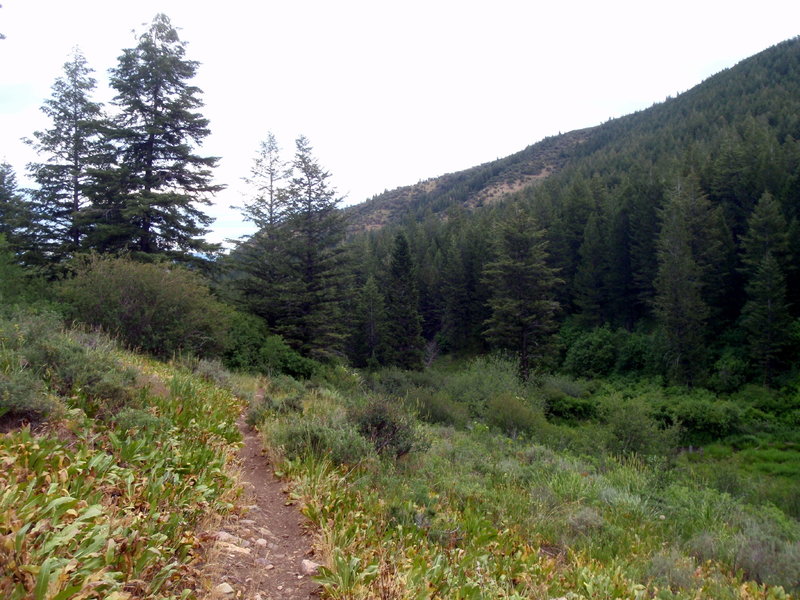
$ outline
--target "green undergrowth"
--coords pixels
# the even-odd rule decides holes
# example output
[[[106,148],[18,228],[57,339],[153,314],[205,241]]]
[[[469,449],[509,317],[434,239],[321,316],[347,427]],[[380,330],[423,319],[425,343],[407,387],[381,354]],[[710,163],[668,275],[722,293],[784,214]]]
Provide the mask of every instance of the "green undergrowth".
[[[242,402],[230,391],[213,382],[213,364],[193,371],[121,351],[105,338],[87,332],[64,331],[52,316],[15,313],[0,317],[0,403],[6,433],[0,435],[0,597],[9,599],[64,600],[74,598],[165,598],[194,597],[191,563],[200,547],[193,531],[210,514],[230,510],[235,491],[227,467],[241,437],[235,423]]]
[[[601,451],[582,452],[558,442],[555,434],[567,428],[547,421],[535,390],[516,388],[509,401],[485,405],[485,420],[474,419],[474,407],[466,406],[463,421],[426,423],[409,416],[421,413],[419,398],[395,397],[401,377],[416,379],[417,395],[429,374],[394,374],[379,383],[338,371],[335,388],[320,381],[303,386],[287,379],[273,381],[261,404],[251,407],[251,419],[258,424],[284,475],[293,481],[293,494],[303,502],[303,511],[317,529],[317,546],[326,563],[318,579],[330,598],[597,598],[784,598],[800,589],[800,524],[772,505],[750,503],[711,486],[693,470],[677,468],[668,457],[651,452],[609,452],[608,421],[580,433],[599,432]],[[496,414],[501,411],[531,419],[525,430],[511,430]],[[484,381],[476,377],[460,389],[476,406]],[[407,450],[399,454],[376,441],[376,429],[388,439]],[[486,379],[503,380],[498,365]],[[367,421],[381,426],[365,429],[365,414],[373,415]],[[389,404],[392,410],[373,408]]]

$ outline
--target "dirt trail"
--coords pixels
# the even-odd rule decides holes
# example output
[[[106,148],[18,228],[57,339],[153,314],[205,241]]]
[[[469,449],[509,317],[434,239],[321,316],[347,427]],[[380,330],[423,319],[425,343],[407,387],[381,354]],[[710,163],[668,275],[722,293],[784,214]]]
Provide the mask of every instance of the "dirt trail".
[[[240,451],[241,479],[244,489],[243,504],[248,508],[241,517],[231,517],[211,534],[216,538],[203,571],[210,588],[209,598],[253,600],[304,600],[318,598],[319,586],[313,582],[304,561],[313,561],[310,538],[302,527],[303,519],[296,506],[288,505],[289,499],[284,491],[285,487],[275,476],[262,447],[260,437],[242,419],[238,422],[244,438],[244,445]]]

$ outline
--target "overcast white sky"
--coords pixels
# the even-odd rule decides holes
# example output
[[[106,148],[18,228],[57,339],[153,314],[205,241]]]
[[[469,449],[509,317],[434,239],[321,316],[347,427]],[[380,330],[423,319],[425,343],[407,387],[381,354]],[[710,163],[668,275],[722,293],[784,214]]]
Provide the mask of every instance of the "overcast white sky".
[[[166,13],[188,43],[187,57],[202,63],[195,83],[202,88],[212,132],[200,152],[223,158],[215,178],[229,188],[218,196],[211,214],[218,219],[209,238],[216,241],[242,233],[240,214],[229,206],[240,203],[246,190],[240,179],[247,174],[260,141],[273,130],[289,159],[298,135],[307,135],[321,164],[333,174],[332,181],[347,203],[361,202],[377,193],[509,155],[547,136],[597,124],[646,107],[688,89],[709,76],[799,32],[800,3],[796,0],[647,2],[643,1],[405,0],[401,2],[337,0],[231,0],[207,3],[194,0],[2,0],[0,31],[8,38],[0,43],[0,159],[11,163],[24,184],[25,164],[36,158],[19,139],[49,125],[39,109],[74,45],[80,46],[102,87],[123,48],[135,46],[136,36],[158,11]],[[108,92],[99,91],[97,99],[110,99]]]

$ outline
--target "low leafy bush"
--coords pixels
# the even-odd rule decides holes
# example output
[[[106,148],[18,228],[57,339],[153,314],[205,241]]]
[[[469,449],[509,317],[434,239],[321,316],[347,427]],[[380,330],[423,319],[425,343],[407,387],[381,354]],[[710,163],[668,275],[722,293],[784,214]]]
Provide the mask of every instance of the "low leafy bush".
[[[684,430],[689,443],[702,443],[723,438],[730,435],[740,432],[743,422],[743,411],[741,406],[733,402],[719,399],[708,391],[699,389],[687,390],[678,388],[671,390],[665,395],[660,398],[658,409],[661,418],[668,422],[679,423]]]
[[[413,417],[399,405],[381,397],[372,397],[367,400],[366,404],[351,411],[349,417],[359,433],[372,443],[378,454],[387,455],[397,458],[401,457],[409,453],[419,441],[415,426]]]
[[[465,369],[447,375],[444,379],[442,388],[453,400],[466,406],[469,410],[471,416],[475,418],[484,418],[487,414],[487,407],[492,398],[500,391],[506,392],[514,396],[522,397],[527,399],[531,394],[529,388],[519,380],[516,362],[496,355],[479,357],[472,360]]]
[[[736,391],[746,382],[749,370],[746,358],[740,355],[740,353],[733,349],[726,349],[715,363],[707,384],[712,389],[718,392],[729,393]]]
[[[237,312],[233,313],[226,347],[223,354],[224,363],[229,368],[272,375],[277,374],[285,374],[295,378],[309,379],[321,370],[321,365],[314,360],[304,357],[294,350],[280,336],[269,333],[264,321],[256,316]]]
[[[10,371],[0,371],[0,419],[5,415],[33,422],[38,422],[58,413],[61,406],[53,397],[48,394],[42,381],[27,369],[17,368]]]
[[[658,335],[650,333],[635,332],[618,332],[619,338],[618,343],[617,360],[615,371],[620,374],[633,373],[641,375],[662,375],[665,370],[664,358],[665,354],[664,342]]]
[[[589,397],[587,386],[584,382],[574,380],[566,376],[552,375],[544,378],[538,391],[539,396],[543,399],[546,413],[555,417],[568,420],[586,420],[596,416],[597,401]]]
[[[345,423],[336,423],[321,418],[300,420],[292,418],[284,418],[267,422],[263,427],[263,431],[270,445],[280,447],[286,459],[294,460],[310,455],[329,458],[334,464],[353,465],[374,455],[374,447],[356,429],[353,425]]]
[[[610,374],[616,366],[618,353],[617,344],[617,336],[607,327],[600,327],[582,334],[577,337],[567,351],[563,366],[564,370],[569,374],[580,377],[601,377]]]
[[[464,427],[469,419],[469,412],[466,406],[453,400],[446,391],[435,391],[425,388],[410,393],[409,397],[417,410],[420,418],[428,422],[449,425],[456,427]]]
[[[606,399],[602,410],[604,419],[611,434],[611,438],[609,450],[616,453],[625,454],[633,453],[651,455],[666,455],[679,446],[681,433],[680,426],[676,425],[665,426],[655,418],[653,408],[646,400],[639,398],[626,399],[611,397]]]
[[[76,263],[74,277],[63,282],[59,290],[70,318],[98,327],[122,340],[128,347],[136,348],[160,357],[169,357],[184,351],[201,356],[214,356],[224,349],[230,310],[212,297],[208,286],[199,274],[169,263],[157,264],[136,262],[125,258],[94,256]]]
[[[488,407],[487,423],[498,428],[514,439],[520,434],[530,433],[541,426],[544,422],[544,417],[541,412],[534,410],[520,398],[507,392],[496,395],[490,401]]]

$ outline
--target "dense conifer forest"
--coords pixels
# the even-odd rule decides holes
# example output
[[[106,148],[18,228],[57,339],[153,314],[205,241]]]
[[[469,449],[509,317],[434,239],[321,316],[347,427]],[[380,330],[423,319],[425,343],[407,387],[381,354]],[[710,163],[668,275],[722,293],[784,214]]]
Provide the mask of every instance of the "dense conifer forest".
[[[256,378],[248,415],[304,503],[304,513],[326,542],[327,561],[317,581],[331,598],[385,597],[780,598],[800,589],[800,184],[800,37],[778,44],[649,109],[596,126],[544,139],[509,157],[386,193],[345,209],[309,139],[299,136],[289,150],[269,131],[249,166],[249,195],[238,210],[257,230],[226,251],[204,239],[212,220],[203,212],[223,186],[213,180],[217,159],[200,152],[212,125],[202,115],[202,91],[192,83],[199,67],[166,15],[158,15],[107,76],[115,95],[108,107],[94,100],[94,71],[77,49],[41,107],[51,125],[29,135],[40,161],[27,165],[33,188],[22,188],[10,164],[0,165],[0,427],[0,456],[9,468],[0,510],[21,502],[27,493],[14,448],[39,449],[24,423],[62,422],[71,431],[90,430],[108,455],[145,453],[134,440],[140,434],[160,448],[167,432],[183,431],[175,448],[218,466],[201,472],[206,497],[187,488],[177,512],[163,514],[180,538],[180,519],[200,519],[193,502],[224,512],[229,481],[219,474],[237,436],[229,422],[237,409],[227,369]],[[31,534],[27,555],[36,568],[0,567],[0,590],[14,597],[67,598],[98,575],[63,558],[47,558],[52,546]],[[162,587],[177,596],[175,567],[144,548],[136,563],[113,559],[106,535],[86,536],[87,554],[105,548],[102,589],[127,599],[121,577],[151,577],[137,594],[156,598]],[[27,516],[0,512],[0,558],[21,557]],[[172,387],[161,395],[132,392],[137,376],[165,368],[157,361],[172,361]],[[141,364],[102,335],[151,357]],[[49,490],[40,515],[62,515]],[[55,441],[51,455],[80,462]],[[196,396],[190,419],[175,405]],[[184,432],[190,430],[212,441],[206,449]],[[222,397],[204,387],[211,381],[229,389]],[[184,542],[173,550],[190,558]]]

